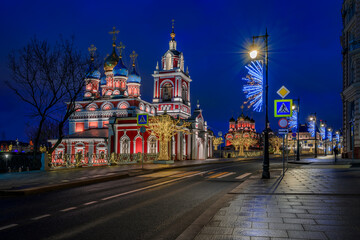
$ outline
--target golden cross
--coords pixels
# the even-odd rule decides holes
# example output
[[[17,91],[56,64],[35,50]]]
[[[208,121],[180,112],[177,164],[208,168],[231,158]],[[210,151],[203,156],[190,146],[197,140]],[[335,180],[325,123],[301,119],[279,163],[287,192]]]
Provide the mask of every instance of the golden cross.
[[[174,25],[175,21],[176,20],[172,19],[172,28],[174,32]]]
[[[125,44],[124,46],[122,42],[121,41],[118,47],[117,45],[117,50],[118,48],[120,58],[122,58],[122,50],[125,49]]]
[[[133,68],[135,65],[135,60],[138,55],[134,50],[131,55],[130,53],[130,58],[132,59],[133,63]]]
[[[91,45],[88,49],[89,52],[92,60],[94,59],[94,56],[97,49],[92,43]]]
[[[110,31],[109,34],[113,35],[112,41],[113,39],[113,44],[115,44],[116,38],[116,34],[120,33],[119,32],[119,30],[116,30],[116,27],[114,25],[113,30],[114,31]]]
[[[244,106],[245,105],[241,105],[241,107],[240,107],[242,110],[243,112]]]

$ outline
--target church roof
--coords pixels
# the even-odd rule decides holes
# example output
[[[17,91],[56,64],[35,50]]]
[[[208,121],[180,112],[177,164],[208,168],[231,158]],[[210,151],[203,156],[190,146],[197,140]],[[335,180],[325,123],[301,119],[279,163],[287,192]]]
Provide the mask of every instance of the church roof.
[[[105,60],[104,65],[104,69],[105,71],[109,71],[113,70],[113,69],[116,65],[119,59],[119,58],[116,52],[115,47],[113,47],[113,51],[112,51],[111,55],[108,56]]]
[[[128,76],[128,70],[126,66],[124,64],[122,60],[122,58],[120,58],[117,64],[113,69],[113,72],[114,76]]]

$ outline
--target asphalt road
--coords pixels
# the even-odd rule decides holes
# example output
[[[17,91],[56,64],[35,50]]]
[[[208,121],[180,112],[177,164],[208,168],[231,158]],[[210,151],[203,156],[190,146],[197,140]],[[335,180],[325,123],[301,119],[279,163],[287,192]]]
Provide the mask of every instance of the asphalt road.
[[[155,173],[80,187],[28,196],[0,197],[0,239],[88,239],[175,239],[200,215],[216,201],[238,185],[257,170],[261,169],[261,160],[250,160],[236,163],[215,164],[193,167],[188,167],[162,171]],[[271,166],[281,166],[276,163]]]

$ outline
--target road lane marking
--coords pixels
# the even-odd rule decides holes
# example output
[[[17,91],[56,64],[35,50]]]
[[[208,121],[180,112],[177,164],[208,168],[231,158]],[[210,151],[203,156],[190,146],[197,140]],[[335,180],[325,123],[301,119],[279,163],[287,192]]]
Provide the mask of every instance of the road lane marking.
[[[31,219],[32,220],[37,220],[47,217],[52,216],[49,214],[44,214],[46,215],[42,215]]]
[[[67,179],[60,181],[62,182],[69,182],[69,180],[65,180]]]
[[[86,205],[90,205],[96,203],[98,202],[96,201],[92,201],[90,202],[85,203],[82,205],[88,206]]]
[[[230,172],[230,173],[223,175],[219,177],[216,178],[222,178],[235,174],[235,172]]]
[[[71,208],[67,208],[59,211],[64,212],[65,212],[73,210],[77,208],[78,207],[69,207]]]
[[[5,225],[7,226],[0,227],[0,231],[3,230],[17,226],[19,225],[17,224],[11,224],[9,225]]]
[[[133,193],[134,193],[145,190],[159,186],[164,185],[168,183],[174,182],[183,179],[191,177],[205,173],[206,171],[205,172],[201,172],[190,175],[185,176],[183,177],[177,178],[160,183],[152,185],[138,189],[137,189],[130,191],[118,194],[103,198],[100,200],[104,200],[103,201],[115,198],[126,195]]]
[[[220,172],[222,173],[218,173],[213,175],[207,178],[212,178],[210,179],[216,178],[228,173],[229,172]]]
[[[243,174],[235,178],[236,179],[242,179],[252,174],[253,173],[246,173],[244,174]]]

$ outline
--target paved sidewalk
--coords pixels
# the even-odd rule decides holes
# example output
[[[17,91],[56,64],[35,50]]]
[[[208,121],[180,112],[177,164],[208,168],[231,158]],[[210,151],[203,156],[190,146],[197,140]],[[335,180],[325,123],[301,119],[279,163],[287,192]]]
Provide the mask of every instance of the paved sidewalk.
[[[282,179],[280,170],[272,170],[272,178],[267,180],[260,179],[260,175],[252,176],[229,193],[230,199],[211,219],[202,229],[195,239],[199,240],[262,239],[354,239],[360,239],[360,168],[350,168],[350,165],[327,165],[319,166],[305,165],[297,168],[289,169]]]
[[[114,166],[94,167],[84,168],[62,169],[47,171],[35,171],[0,174],[0,195],[25,194],[29,194],[63,188],[90,184],[100,182],[123,178],[136,175],[145,174],[154,171],[165,169],[177,168],[187,166],[192,166],[216,163],[221,163],[238,161],[247,159],[210,159],[206,160],[197,160],[177,161],[173,164],[144,164],[143,168],[141,168],[141,164],[133,164]]]

